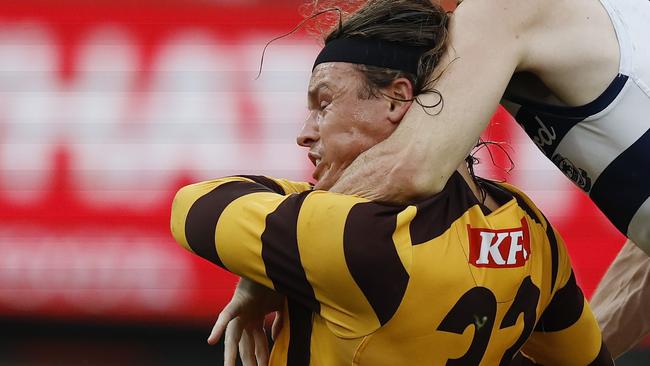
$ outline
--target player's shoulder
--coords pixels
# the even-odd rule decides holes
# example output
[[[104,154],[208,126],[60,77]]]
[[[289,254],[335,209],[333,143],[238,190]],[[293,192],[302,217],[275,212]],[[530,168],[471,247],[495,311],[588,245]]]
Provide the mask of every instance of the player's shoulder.
[[[543,214],[533,201],[524,191],[517,187],[506,182],[498,182],[485,179],[481,179],[483,186],[488,188],[489,194],[494,195],[500,194],[503,197],[510,197],[516,201],[518,207],[535,222],[541,223],[546,221]],[[505,199],[501,198],[501,202]]]
[[[528,195],[521,189],[514,185],[504,181],[503,182],[495,181],[489,181],[492,185],[500,188],[504,191],[509,192],[514,198],[518,198],[521,200],[523,200],[532,205],[534,204]]]
[[[523,31],[530,29],[530,25],[537,24],[545,20],[539,16],[545,15],[546,10],[549,6],[547,1],[543,0],[464,0],[458,6],[453,13],[453,20],[462,22],[471,21],[475,24],[485,27],[489,26],[492,29],[505,29]]]
[[[450,58],[479,58],[488,57],[501,63],[518,68],[524,63],[538,39],[542,36],[546,29],[545,25],[551,17],[547,10],[548,4],[544,5],[541,0],[465,0],[458,7],[450,18],[449,39]],[[482,78],[490,77],[490,75],[482,75]]]

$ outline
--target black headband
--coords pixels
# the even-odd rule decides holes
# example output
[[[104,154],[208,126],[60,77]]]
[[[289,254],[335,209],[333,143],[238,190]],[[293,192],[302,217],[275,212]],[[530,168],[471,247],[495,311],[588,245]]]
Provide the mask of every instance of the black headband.
[[[417,47],[404,45],[394,42],[390,42],[377,39],[355,38],[339,38],[331,41],[326,44],[317,57],[312,70],[319,64],[327,62],[344,62],[382,67],[407,72],[417,76],[419,60],[423,53],[427,51],[431,47],[421,46]]]

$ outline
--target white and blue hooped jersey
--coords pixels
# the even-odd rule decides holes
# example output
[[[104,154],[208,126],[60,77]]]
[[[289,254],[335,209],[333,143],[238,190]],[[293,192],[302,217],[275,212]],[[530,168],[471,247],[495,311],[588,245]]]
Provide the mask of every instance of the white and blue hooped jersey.
[[[600,0],[608,12],[615,28],[621,51],[621,59],[619,73],[602,95],[590,103],[579,107],[550,106],[506,94],[504,104],[535,143],[554,164],[577,185],[584,190],[615,226],[650,256],[650,20],[650,0]]]

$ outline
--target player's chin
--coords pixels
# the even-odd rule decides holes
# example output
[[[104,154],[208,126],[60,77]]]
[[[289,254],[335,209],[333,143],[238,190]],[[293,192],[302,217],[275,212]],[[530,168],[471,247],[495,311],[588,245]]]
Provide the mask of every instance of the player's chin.
[[[333,187],[336,182],[336,178],[331,176],[329,169],[321,173],[317,179],[317,181],[313,188],[316,190],[329,190]]]
[[[314,186],[314,190],[328,190],[334,185],[332,184],[328,184],[326,180],[321,179],[316,182]]]

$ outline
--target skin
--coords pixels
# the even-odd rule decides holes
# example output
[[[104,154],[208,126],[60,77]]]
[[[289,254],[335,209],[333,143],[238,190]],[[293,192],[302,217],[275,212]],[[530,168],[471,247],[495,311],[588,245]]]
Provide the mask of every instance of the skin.
[[[359,98],[358,94],[361,83],[361,74],[350,63],[332,63],[319,64],[312,74],[308,91],[308,103],[310,114],[297,138],[298,145],[309,149],[308,155],[316,167],[312,176],[317,182],[315,189],[329,190],[357,156],[388,137],[394,131],[410,104],[393,101],[387,98]],[[406,93],[410,93],[410,82],[405,79],[397,79],[389,92],[402,99]]]
[[[309,86],[308,103],[310,114],[297,138],[298,145],[309,149],[308,155],[315,167],[313,177],[318,181],[314,189],[330,190],[357,157],[393,134],[410,108],[412,103],[399,101],[388,97],[407,100],[413,97],[412,85],[406,78],[395,79],[390,86],[382,89],[380,97],[360,98],[360,92],[363,81],[362,75],[352,64],[336,62],[319,64],[313,71]],[[269,358],[269,351],[263,326],[266,314],[280,310],[284,300],[283,296],[242,277],[230,302],[220,314],[208,338],[208,344],[216,344],[223,335],[225,343],[224,366],[234,366],[238,350],[243,365],[267,365]],[[456,167],[477,197],[481,199],[476,186],[470,176],[466,165],[463,161]],[[484,204],[494,211],[498,206],[489,195]],[[281,322],[276,316],[273,334],[278,333]]]
[[[420,108],[411,108],[401,124],[391,136],[359,156],[349,167],[333,187],[332,191],[349,192],[369,198],[397,202],[405,202],[439,192],[460,163],[472,148],[492,116],[506,88],[524,89],[532,94],[546,96],[546,100],[571,106],[583,105],[591,101],[603,92],[618,72],[619,50],[614,30],[605,11],[597,0],[556,1],[530,0],[475,0],[463,2],[455,11],[450,22],[448,48],[438,67],[442,75],[434,85],[444,98],[444,107],[433,117]],[[434,104],[439,100],[437,95],[419,96],[423,104]],[[425,162],[429,165],[430,169],[418,169]],[[443,155],[447,159],[434,159]]]
[[[635,246],[632,242],[628,241],[623,247],[608,269],[590,300],[590,305],[599,322],[600,326],[603,331],[603,338],[608,340],[607,346],[611,354],[621,354],[627,351],[634,345],[641,341],[650,331],[650,314],[647,310],[647,305],[650,301],[650,258],[642,250]],[[642,311],[615,311],[621,308],[628,309],[633,307]],[[626,332],[616,332],[620,329],[626,329]],[[630,270],[632,267],[635,271]]]

